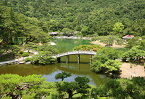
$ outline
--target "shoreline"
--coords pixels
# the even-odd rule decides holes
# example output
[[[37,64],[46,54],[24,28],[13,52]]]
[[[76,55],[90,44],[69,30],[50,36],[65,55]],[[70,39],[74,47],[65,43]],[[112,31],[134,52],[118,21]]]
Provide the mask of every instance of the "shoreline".
[[[71,36],[67,37],[69,36],[56,36],[51,38],[65,39],[80,39],[87,40],[91,40],[93,38],[91,37],[83,37]]]
[[[32,56],[38,54],[38,52],[30,50],[29,52],[30,52],[34,55],[30,56],[26,57],[22,57],[17,59],[6,61],[0,62],[0,66],[2,66],[14,64],[24,64],[25,62],[23,61],[27,58],[31,58]],[[26,64],[28,64],[27,62]]]
[[[103,43],[98,40],[96,40],[89,43],[96,45],[100,45],[104,47],[107,45]],[[111,47],[114,48],[124,48],[126,46],[122,45],[113,44]]]

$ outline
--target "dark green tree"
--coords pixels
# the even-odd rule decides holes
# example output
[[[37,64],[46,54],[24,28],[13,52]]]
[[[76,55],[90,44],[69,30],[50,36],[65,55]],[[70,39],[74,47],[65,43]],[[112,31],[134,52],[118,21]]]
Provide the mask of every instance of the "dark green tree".
[[[55,79],[61,79],[62,81],[66,78],[71,76],[71,73],[63,72],[61,73],[59,73],[55,75]]]

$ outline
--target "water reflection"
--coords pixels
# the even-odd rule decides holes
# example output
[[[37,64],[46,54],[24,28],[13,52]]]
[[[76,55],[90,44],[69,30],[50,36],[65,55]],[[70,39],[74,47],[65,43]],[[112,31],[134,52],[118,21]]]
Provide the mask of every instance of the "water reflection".
[[[74,78],[78,76],[85,76],[89,78],[90,80],[90,84],[97,85],[99,85],[104,83],[109,79],[103,75],[96,74],[92,72],[89,70],[89,66],[88,65],[90,64],[79,64],[79,65],[75,63],[65,64],[66,63],[62,63],[60,64],[44,66],[27,65],[14,65],[4,66],[0,67],[0,74],[18,74],[22,76],[24,76],[34,74],[39,74],[43,76],[41,77],[45,77],[47,81],[53,82],[55,81],[59,81],[61,80],[56,80],[55,77],[56,74],[61,72],[63,71],[72,73],[72,76],[68,78],[65,79],[65,81],[74,81]]]

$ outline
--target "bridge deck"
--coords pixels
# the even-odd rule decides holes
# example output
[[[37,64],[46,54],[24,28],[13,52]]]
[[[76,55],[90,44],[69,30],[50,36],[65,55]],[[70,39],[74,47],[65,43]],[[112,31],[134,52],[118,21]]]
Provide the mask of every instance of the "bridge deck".
[[[72,52],[68,52],[60,54],[54,55],[53,57],[57,58],[70,55],[95,55],[97,53],[93,51],[70,51]]]

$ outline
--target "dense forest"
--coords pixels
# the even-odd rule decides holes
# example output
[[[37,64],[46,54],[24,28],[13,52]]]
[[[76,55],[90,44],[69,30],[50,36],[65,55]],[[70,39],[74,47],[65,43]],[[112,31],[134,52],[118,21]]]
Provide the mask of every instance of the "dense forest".
[[[95,34],[93,35],[109,35],[109,34],[113,35],[120,34],[120,36],[122,36],[126,34],[131,34],[139,36],[143,36],[145,32],[145,0],[1,0],[0,3],[0,16],[1,22],[0,27],[0,31],[8,31],[13,33],[9,34],[10,35],[15,35],[20,36],[24,35],[29,37],[27,41],[32,40],[33,40],[41,35],[39,34],[44,34],[53,31],[70,32],[79,31],[83,36]],[[35,28],[35,32],[37,37],[34,37],[34,31],[31,31]],[[2,37],[6,34],[1,34],[0,36]],[[9,26],[8,29],[5,28],[5,26]],[[5,16],[5,15],[10,15],[6,17]]]

